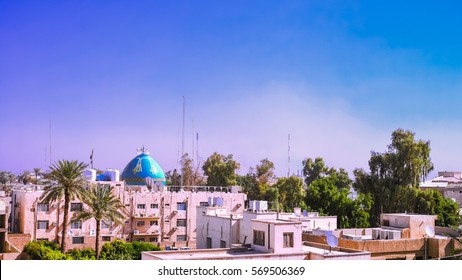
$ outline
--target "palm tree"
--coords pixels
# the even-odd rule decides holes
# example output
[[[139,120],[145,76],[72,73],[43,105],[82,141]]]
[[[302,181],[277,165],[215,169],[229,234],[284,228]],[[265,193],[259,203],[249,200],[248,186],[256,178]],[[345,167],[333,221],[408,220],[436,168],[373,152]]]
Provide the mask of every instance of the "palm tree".
[[[24,172],[22,173],[18,176],[18,180],[24,184],[25,184],[29,183],[31,179],[30,177],[30,173],[27,169],[26,171],[22,171]]]
[[[33,169],[35,174],[35,179],[36,179],[35,183],[38,184],[38,174],[40,173],[41,169],[39,168],[35,168]]]
[[[70,201],[72,200],[81,198],[82,194],[84,190],[85,180],[83,176],[83,172],[87,165],[82,162],[62,160],[50,167],[51,171],[49,177],[51,183],[44,188],[44,192],[40,198],[43,202],[47,203],[60,202],[64,197],[64,215],[61,242],[61,251],[65,253],[66,245],[66,238]]]
[[[122,224],[125,217],[120,211],[124,206],[118,198],[114,195],[112,186],[108,185],[101,186],[93,186],[83,194],[82,201],[89,207],[73,217],[71,221],[85,221],[94,218],[96,221],[96,240],[95,245],[96,259],[99,259],[99,241],[101,221],[109,221],[118,224]]]

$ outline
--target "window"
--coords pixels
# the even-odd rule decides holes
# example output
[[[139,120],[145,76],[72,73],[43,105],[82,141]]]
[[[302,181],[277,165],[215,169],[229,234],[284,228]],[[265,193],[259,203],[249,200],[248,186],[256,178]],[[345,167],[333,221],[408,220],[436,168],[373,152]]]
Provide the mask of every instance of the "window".
[[[220,248],[227,248],[226,245],[226,241],[222,240],[220,242]]]
[[[80,236],[78,237],[73,237],[72,240],[72,244],[84,244],[84,237]]]
[[[158,225],[158,221],[156,220],[151,220],[150,222],[150,226],[154,226],[152,225],[157,226]]]
[[[186,219],[177,219],[177,227],[186,227]]]
[[[111,241],[111,236],[102,236],[102,241],[109,242]]]
[[[209,206],[208,202],[200,202],[200,206],[203,206],[208,207]]]
[[[283,247],[286,248],[293,248],[294,246],[294,233],[292,232],[284,232],[283,235]]]
[[[37,208],[39,212],[48,212],[49,210],[49,204],[47,203],[38,203]]]
[[[71,229],[81,229],[82,227],[82,221],[78,220],[80,221],[72,221],[71,224]]]
[[[207,249],[211,249],[212,247],[212,238],[208,237],[207,236],[206,243],[206,247]]]
[[[39,220],[38,222],[37,220],[37,229],[48,229],[49,225],[49,221],[48,220],[44,221],[43,220]]]
[[[138,221],[136,225],[139,227],[144,226],[145,225],[145,221]]]
[[[263,231],[254,230],[253,233],[253,244],[261,246],[265,246],[265,232]]]
[[[49,239],[47,238],[37,238],[37,241],[41,242],[42,241],[49,241]]]
[[[150,207],[152,209],[158,209],[158,204],[157,203],[155,204],[151,204]]]
[[[145,238],[138,238],[134,241],[144,242],[145,240]]]
[[[152,237],[154,238],[150,238],[149,241],[152,242],[158,242],[158,238],[156,237]]]
[[[181,241],[186,241],[187,240],[187,236],[185,235],[177,235],[176,241],[178,242]]]
[[[177,203],[177,210],[182,211],[186,211],[186,202],[181,202]]]
[[[145,204],[137,204],[137,209],[145,209]]]
[[[71,203],[70,211],[76,212],[77,211],[82,211],[83,209],[83,204],[81,203]]]

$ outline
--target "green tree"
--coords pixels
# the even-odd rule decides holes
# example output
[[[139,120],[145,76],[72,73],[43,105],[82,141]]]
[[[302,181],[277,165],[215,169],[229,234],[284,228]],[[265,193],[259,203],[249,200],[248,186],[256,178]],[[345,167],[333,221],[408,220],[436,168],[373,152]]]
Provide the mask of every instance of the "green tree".
[[[349,191],[345,188],[339,189],[336,185],[335,177],[325,177],[316,180],[311,183],[308,188],[306,198],[306,204],[310,210],[319,212],[322,215],[332,215],[337,216],[338,226],[340,228],[357,227],[365,227],[369,226],[369,211],[372,204],[372,198],[368,195],[361,194],[354,200],[348,197]]]
[[[49,175],[51,182],[50,184],[44,187],[44,192],[40,198],[40,200],[46,203],[60,202],[64,197],[64,216],[61,240],[61,251],[65,253],[66,247],[66,237],[68,221],[70,201],[81,197],[84,190],[83,186],[86,184],[83,174],[83,172],[87,165],[81,162],[62,160],[50,167],[51,171]]]
[[[338,170],[332,167],[330,168],[325,165],[324,161],[321,157],[317,157],[314,161],[310,158],[305,159],[302,163],[303,165],[303,174],[305,178],[305,182],[308,187],[313,181],[326,177],[332,177],[338,189],[344,188],[348,189],[351,187],[352,181],[349,177],[348,173],[342,168]]]
[[[294,176],[279,178],[277,182],[274,187],[278,190],[278,200],[280,204],[281,210],[288,212],[292,212],[295,207],[299,207],[306,208],[304,203],[304,199],[306,194],[303,188],[303,179]]]
[[[355,180],[353,186],[358,192],[371,195],[374,201],[374,204],[371,210],[371,222],[374,226],[379,224],[380,213],[394,211],[393,205],[397,205],[395,193],[399,191],[401,187],[417,188],[420,181],[425,179],[429,172],[433,171],[433,165],[430,159],[430,141],[416,140],[414,132],[397,129],[392,133],[391,140],[391,144],[387,146],[387,151],[383,153],[371,152],[371,157],[369,161],[370,174],[361,169],[354,170]],[[400,208],[404,207],[401,204]]]
[[[96,185],[97,186],[91,186],[83,195],[81,199],[88,207],[88,208],[76,214],[70,221],[85,221],[91,219],[96,219],[96,240],[95,245],[96,259],[99,259],[99,244],[101,224],[102,221],[109,221],[118,224],[123,224],[124,215],[119,212],[124,206],[117,197],[113,194],[113,187],[109,185],[104,185],[100,186]]]
[[[207,186],[232,186],[237,184],[237,175],[235,172],[240,168],[240,164],[233,159],[233,155],[226,156],[216,153],[214,153],[207,159],[203,166],[204,173],[207,177]]]
[[[257,164],[255,168],[251,167],[246,175],[242,176],[238,175],[237,178],[237,184],[241,186],[243,190],[248,196],[248,200],[265,200],[272,201],[274,198],[274,192],[271,194],[267,193],[268,191],[275,182],[276,177],[274,174],[274,163],[267,159],[262,159],[259,164]]]

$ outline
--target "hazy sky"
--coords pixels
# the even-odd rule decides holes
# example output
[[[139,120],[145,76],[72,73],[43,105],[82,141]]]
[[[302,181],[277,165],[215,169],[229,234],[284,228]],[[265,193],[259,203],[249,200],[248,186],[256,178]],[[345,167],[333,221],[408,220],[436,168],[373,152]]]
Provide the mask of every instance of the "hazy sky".
[[[286,175],[288,167],[287,136],[291,134],[291,171],[300,170],[303,158],[322,156],[328,166],[343,167],[350,172],[356,167],[367,168],[370,150],[383,151],[390,142],[390,133],[398,127],[415,131],[417,139],[431,140],[431,156],[437,170],[462,170],[462,158],[458,153],[462,140],[462,28],[461,8],[451,1],[267,1],[0,1],[0,169],[17,173],[37,167],[45,169],[49,162],[49,124],[51,120],[52,160],[65,159],[88,162],[93,148],[96,168],[123,168],[136,154],[136,150],[144,144],[165,171],[175,168],[181,148],[182,96],[186,99],[185,152],[192,153],[193,135],[199,133],[199,157],[205,159],[213,153],[232,154],[241,165],[241,175],[265,157],[275,162],[278,175]]]

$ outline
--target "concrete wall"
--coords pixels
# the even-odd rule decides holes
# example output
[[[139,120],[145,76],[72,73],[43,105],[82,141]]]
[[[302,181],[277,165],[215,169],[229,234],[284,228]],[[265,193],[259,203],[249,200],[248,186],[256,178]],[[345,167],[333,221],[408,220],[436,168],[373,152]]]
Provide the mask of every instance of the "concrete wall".
[[[408,239],[388,240],[367,240],[357,241],[353,240],[339,239],[339,247],[352,249],[354,250],[371,252],[371,259],[385,260],[386,259],[422,259],[426,258],[430,259],[440,258],[448,255],[459,245],[462,249],[462,245],[449,238],[444,239],[436,238],[422,238],[414,239],[406,238]],[[317,236],[309,234],[303,234],[303,241],[307,241],[317,243],[326,244],[325,236]],[[425,248],[425,242],[427,243]]]
[[[196,245],[198,249],[207,249],[207,238],[211,238],[212,244],[212,248],[221,248],[221,241],[225,242],[224,248],[228,248],[231,247],[231,244],[242,243],[239,241],[240,235],[239,236],[240,221],[242,218],[237,215],[233,215],[233,219],[231,220],[231,214],[220,216],[214,216],[210,214],[203,214],[201,213],[207,211],[206,207],[197,207],[198,211],[197,218],[197,232]]]
[[[276,254],[283,253],[296,253],[301,252],[302,240],[302,233],[301,228],[299,223],[297,224],[271,224],[271,228],[272,232],[271,237],[271,246]],[[283,233],[292,233],[294,238],[293,243],[294,247],[284,247],[283,240]]]

